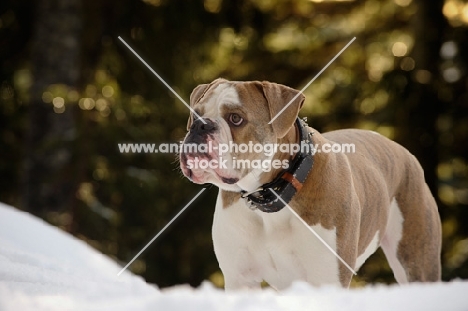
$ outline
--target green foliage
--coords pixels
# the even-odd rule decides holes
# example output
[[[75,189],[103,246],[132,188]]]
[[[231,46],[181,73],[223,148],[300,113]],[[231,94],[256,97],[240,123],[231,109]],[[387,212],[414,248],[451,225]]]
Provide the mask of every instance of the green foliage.
[[[438,200],[444,231],[444,279],[468,278],[468,144],[468,88],[466,69],[468,62],[467,24],[463,14],[468,7],[452,0],[445,4],[406,0],[364,0],[344,2],[318,2],[301,0],[187,1],[148,0],[144,2],[127,0],[123,1],[83,1],[80,65],[80,81],[79,85],[52,84],[43,90],[42,100],[58,115],[67,109],[75,109],[77,136],[74,142],[74,168],[79,171],[74,203],[43,215],[47,220],[71,232],[123,263],[128,262],[200,189],[180,175],[175,155],[147,154],[120,154],[116,144],[126,142],[147,143],[177,142],[184,137],[188,111],[116,37],[121,36],[186,100],[196,85],[222,77],[234,80],[269,80],[301,89],[354,35],[358,39],[305,91],[306,101],[300,115],[308,117],[309,124],[320,131],[351,127],[375,130],[405,145],[423,164],[428,182]],[[38,79],[31,74],[34,64],[29,55],[34,27],[34,11],[27,1],[8,1],[0,6],[1,65],[0,70],[0,200],[20,207],[23,160],[26,151],[24,142],[30,98],[30,88]],[[217,189],[212,187],[158,240],[130,268],[161,287],[188,282],[194,286],[208,278],[219,280],[210,231]],[[382,255],[378,253],[367,262],[355,283],[370,282],[391,282],[393,277]],[[418,23],[433,6],[440,14],[439,35],[432,39]]]

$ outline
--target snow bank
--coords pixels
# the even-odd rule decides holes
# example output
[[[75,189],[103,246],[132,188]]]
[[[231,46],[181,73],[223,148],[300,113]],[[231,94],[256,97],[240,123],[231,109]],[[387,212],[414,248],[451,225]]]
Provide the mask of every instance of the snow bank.
[[[434,284],[414,284],[406,286],[370,287],[364,289],[346,290],[338,288],[314,288],[302,283],[295,284],[288,290],[278,294],[272,290],[226,294],[206,283],[198,289],[193,289],[187,286],[181,286],[161,291],[154,286],[146,283],[142,278],[127,272],[117,277],[121,267],[110,259],[97,252],[86,244],[32,216],[0,203],[0,311],[35,310],[110,310],[114,311],[125,310],[265,310],[443,310],[468,310],[468,282],[458,282]]]

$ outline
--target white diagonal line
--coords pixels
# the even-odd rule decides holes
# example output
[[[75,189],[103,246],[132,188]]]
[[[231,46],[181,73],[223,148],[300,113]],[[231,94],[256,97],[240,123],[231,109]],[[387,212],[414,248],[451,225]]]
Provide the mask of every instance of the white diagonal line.
[[[305,87],[292,99],[290,101],[287,105],[282,108],[282,110],[277,113],[271,120],[268,124],[271,124],[280,114],[284,112],[284,110],[288,108],[291,103],[301,94],[302,94],[304,90],[310,86],[310,84],[314,82],[329,66],[330,65],[343,53],[356,38],[355,36],[327,65],[318,73],[317,73],[313,79],[309,81]]]
[[[141,58],[119,35],[118,38],[136,57],[154,74],[171,92],[185,105],[185,106],[205,124],[207,124],[206,123],[203,118],[200,117],[186,102],[182,97],[178,95],[178,93],[174,91],[172,87],[167,84],[162,77],[149,66],[144,59]]]
[[[319,241],[323,243],[340,261],[355,275],[357,274],[341,257],[337,254],[335,250],[334,250],[318,235],[302,218],[287,204],[285,202],[273,189],[269,188],[270,191],[276,195],[279,200],[289,208],[289,209],[304,225],[306,227],[319,239]]]
[[[167,225],[158,233],[156,235],[137,255],[116,275],[119,276],[142,254],[144,250],[148,248],[150,244],[156,240],[173,222],[174,221],[188,208],[195,200],[206,188],[202,188],[199,192],[190,202],[186,204],[186,205]]]

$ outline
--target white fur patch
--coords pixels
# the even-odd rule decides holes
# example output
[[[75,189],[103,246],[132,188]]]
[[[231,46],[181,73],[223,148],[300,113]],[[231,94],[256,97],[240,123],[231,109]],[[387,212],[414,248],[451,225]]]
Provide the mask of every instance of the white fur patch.
[[[402,238],[403,224],[404,219],[401,212],[397,202],[394,197],[390,205],[387,226],[384,236],[381,242],[381,246],[392,269],[395,277],[398,283],[403,284],[408,283],[408,281],[405,270],[399,261],[397,257],[398,246],[401,239]]]
[[[214,217],[213,228],[213,239],[215,252],[221,269],[225,278],[226,289],[235,289],[244,287],[251,288],[259,287],[262,280],[267,281],[273,288],[282,289],[288,287],[294,280],[302,280],[314,285],[332,284],[340,285],[338,265],[338,260],[287,208],[275,213],[264,213],[260,211],[251,211],[242,199],[227,208],[223,208],[221,196],[219,194]],[[328,230],[317,224],[311,228],[328,243],[336,252],[336,229]]]

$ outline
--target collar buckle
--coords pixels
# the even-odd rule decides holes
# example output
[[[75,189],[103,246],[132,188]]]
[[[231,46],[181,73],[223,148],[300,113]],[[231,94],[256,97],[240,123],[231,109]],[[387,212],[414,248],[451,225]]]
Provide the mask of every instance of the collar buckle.
[[[299,144],[309,144],[308,152],[300,151],[290,163],[289,168],[281,172],[272,182],[265,184],[254,190],[249,192],[245,191],[241,191],[241,196],[246,202],[251,210],[259,209],[263,212],[270,213],[280,211],[286,205],[267,189],[273,189],[281,198],[287,204],[291,201],[293,197],[301,188],[313,166],[313,156],[315,152],[312,150],[313,146],[312,137],[313,133],[309,133],[307,129],[307,123],[303,120],[297,118],[295,123],[299,132]]]
[[[264,190],[263,187],[260,187],[254,190],[249,192],[245,191],[241,191],[241,197],[245,199],[247,197],[254,193],[259,192]]]

